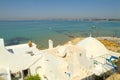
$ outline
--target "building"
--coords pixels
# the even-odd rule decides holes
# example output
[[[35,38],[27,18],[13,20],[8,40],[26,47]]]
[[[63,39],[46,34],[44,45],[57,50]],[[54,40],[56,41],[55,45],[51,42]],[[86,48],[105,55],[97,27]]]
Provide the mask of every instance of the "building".
[[[20,78],[18,79],[23,79],[28,73],[29,75],[29,69],[31,69],[31,73],[35,73],[31,67],[33,67],[34,64],[41,59],[42,56],[41,55],[33,56],[32,56],[28,54],[21,54],[14,53],[14,54],[10,52],[4,47],[4,43],[3,39],[0,39],[0,70],[3,70],[0,72],[0,76],[4,78],[6,80],[10,80],[15,77]],[[23,50],[25,50],[24,47]],[[19,53],[19,50],[21,52],[19,49],[18,52]]]
[[[5,79],[10,80],[15,77],[16,77],[20,80],[21,80],[28,75],[30,75],[39,74],[42,79],[43,80],[47,80],[45,79],[52,80],[93,80],[96,78],[93,76],[97,75],[100,76],[108,71],[111,71],[115,70],[116,66],[116,65],[112,63],[113,62],[111,61],[120,56],[119,54],[111,52],[112,51],[107,50],[103,44],[96,39],[92,37],[89,37],[79,42],[75,45],[69,44],[61,46],[53,47],[53,41],[50,45],[49,49],[41,50],[36,49],[36,46],[33,42],[33,46],[31,47],[28,46],[28,44],[23,44],[12,46],[5,47],[3,39],[0,39],[0,77],[4,78]]]
[[[111,51],[107,50],[105,46],[99,41],[96,39],[92,37],[87,37],[89,38],[86,38],[83,40],[77,43],[76,45],[82,47],[86,50],[86,54],[87,58],[91,59],[93,62],[93,67],[91,68],[92,72],[99,76],[107,72],[107,71],[111,71],[111,73],[114,72],[114,71],[116,67],[116,66],[112,61],[117,59],[120,55],[119,53],[114,53]]]

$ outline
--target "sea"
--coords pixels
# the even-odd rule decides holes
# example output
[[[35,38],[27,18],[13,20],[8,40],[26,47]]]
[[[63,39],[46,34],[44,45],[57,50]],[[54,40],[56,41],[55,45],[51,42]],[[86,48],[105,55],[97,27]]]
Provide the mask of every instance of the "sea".
[[[48,48],[48,41],[49,39],[53,40],[54,46],[61,45],[74,38],[79,37],[89,37],[91,33],[93,37],[120,37],[120,22],[118,21],[97,21],[75,20],[22,20],[20,21],[0,21],[0,38],[3,38],[5,43],[5,46],[21,44],[26,43],[29,41],[31,41],[39,45],[42,49],[47,48]]]

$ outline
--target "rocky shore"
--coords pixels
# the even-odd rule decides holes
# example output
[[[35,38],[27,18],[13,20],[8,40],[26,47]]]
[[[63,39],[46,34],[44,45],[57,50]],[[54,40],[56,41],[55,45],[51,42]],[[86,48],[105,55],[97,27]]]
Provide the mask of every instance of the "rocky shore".
[[[115,52],[120,52],[120,38],[114,37],[95,37],[103,44],[104,44],[107,49]],[[77,37],[72,39],[66,43],[65,44],[69,43],[73,44],[77,44],[79,41],[84,39],[84,37]]]

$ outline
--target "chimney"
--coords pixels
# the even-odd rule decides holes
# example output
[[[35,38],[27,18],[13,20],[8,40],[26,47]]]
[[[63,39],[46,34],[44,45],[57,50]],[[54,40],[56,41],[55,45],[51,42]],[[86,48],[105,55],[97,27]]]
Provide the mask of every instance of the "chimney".
[[[0,49],[4,48],[5,47],[4,44],[4,39],[0,38]]]
[[[53,48],[53,41],[51,40],[49,40],[48,44],[49,42],[49,49],[52,48]]]

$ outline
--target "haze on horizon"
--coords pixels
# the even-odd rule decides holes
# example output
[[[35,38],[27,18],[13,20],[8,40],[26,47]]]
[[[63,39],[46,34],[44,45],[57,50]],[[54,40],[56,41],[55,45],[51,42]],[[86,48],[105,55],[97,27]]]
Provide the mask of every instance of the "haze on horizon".
[[[94,18],[113,18],[120,19],[120,0],[0,0],[0,20],[31,20],[46,19],[50,19],[55,18],[53,19],[62,18]]]

